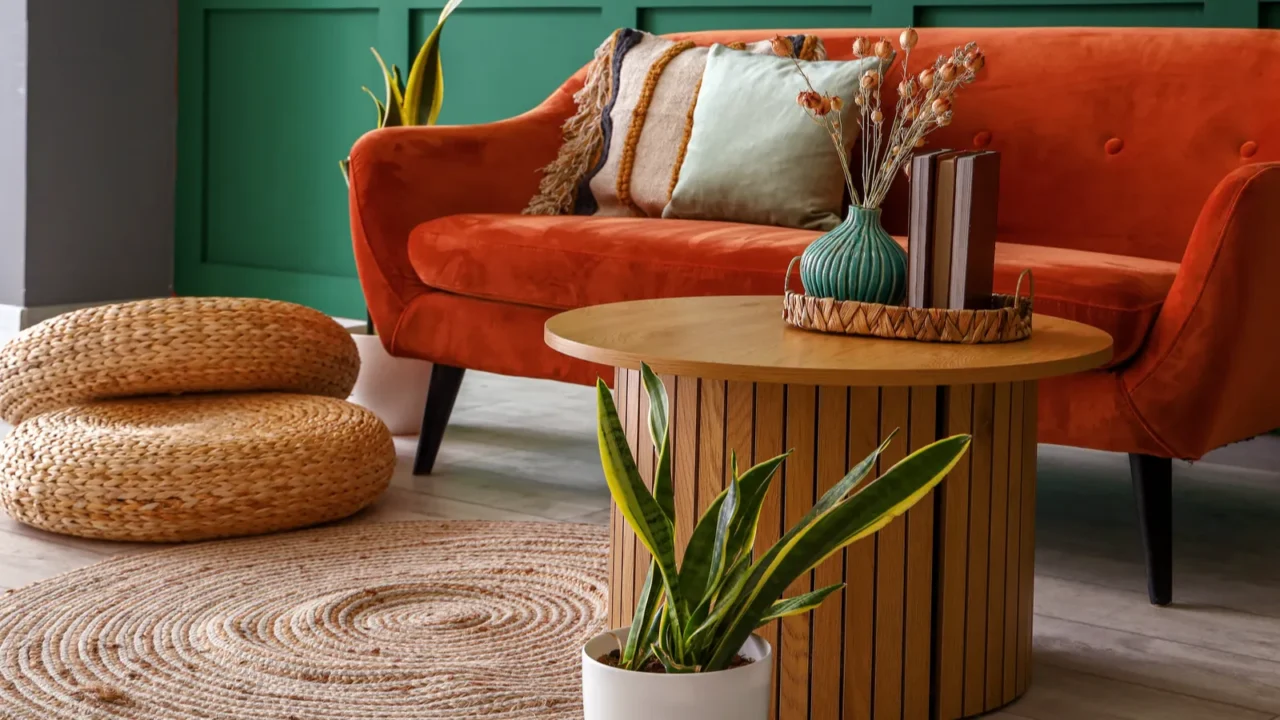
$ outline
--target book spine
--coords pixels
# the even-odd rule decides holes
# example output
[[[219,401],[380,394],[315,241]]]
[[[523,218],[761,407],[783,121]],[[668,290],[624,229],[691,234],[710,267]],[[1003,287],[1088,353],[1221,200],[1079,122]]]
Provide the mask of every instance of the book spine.
[[[958,153],[944,156],[937,163],[934,211],[934,226],[930,235],[932,239],[929,307],[947,308],[952,267],[952,240],[956,206],[956,173],[958,158],[963,155]]]
[[[945,306],[954,309],[981,309],[989,307],[993,290],[994,262],[999,182],[999,153],[989,151],[961,158],[957,163],[956,173],[955,212],[951,251],[950,279]]]
[[[908,285],[907,306],[925,309],[930,306],[931,298],[933,249],[934,190],[936,159],[938,152],[917,154],[913,157],[911,167],[909,232],[908,243]]]

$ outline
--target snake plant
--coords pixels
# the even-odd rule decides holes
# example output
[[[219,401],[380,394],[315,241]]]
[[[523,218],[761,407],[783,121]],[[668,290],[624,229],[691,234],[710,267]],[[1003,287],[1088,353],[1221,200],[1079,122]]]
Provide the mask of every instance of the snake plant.
[[[377,128],[436,124],[443,105],[444,93],[444,78],[440,52],[440,37],[447,19],[463,0],[449,0],[442,9],[435,27],[421,47],[410,69],[407,81],[402,77],[399,67],[393,64],[389,68],[375,48],[370,48],[381,70],[384,81],[384,101],[366,86],[360,88],[373,99],[377,113]],[[348,178],[349,158],[339,162],[344,178]]]
[[[773,547],[753,558],[758,521],[770,483],[789,453],[767,460],[739,474],[736,457],[731,458],[729,484],[695,525],[679,565],[676,559],[676,536],[668,400],[664,385],[646,364],[640,371],[649,400],[649,429],[658,457],[651,491],[645,486],[634,461],[611,393],[602,380],[597,383],[598,439],[604,472],[614,503],[653,559],[635,609],[634,618],[618,666],[635,671],[655,656],[669,673],[706,672],[727,669],[753,631],[772,620],[808,612],[845,585],[838,584],[781,600],[782,594],[791,583],[846,546],[872,534],[909,509],[945,477],[969,448],[970,435],[956,435],[919,449],[870,482],[866,482],[893,436],[850,470]]]

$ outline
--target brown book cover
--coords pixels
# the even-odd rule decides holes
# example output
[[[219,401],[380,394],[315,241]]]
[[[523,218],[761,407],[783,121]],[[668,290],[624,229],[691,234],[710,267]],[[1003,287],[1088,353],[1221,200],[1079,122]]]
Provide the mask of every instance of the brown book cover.
[[[909,226],[908,233],[908,282],[907,305],[911,307],[924,308],[930,307],[932,280],[933,228],[936,198],[936,178],[937,156],[951,151],[942,149],[915,154],[911,161]]]
[[[955,177],[955,208],[950,258],[951,262],[949,290],[947,297],[947,307],[954,309],[989,309],[993,290],[994,262],[998,212],[1000,157],[999,152],[985,151],[960,157],[956,162]]]
[[[936,184],[934,192],[935,201],[934,225],[932,234],[933,242],[930,273],[929,307],[948,308],[953,244],[953,224],[955,208],[957,159],[974,153],[961,151],[942,154],[937,157]]]

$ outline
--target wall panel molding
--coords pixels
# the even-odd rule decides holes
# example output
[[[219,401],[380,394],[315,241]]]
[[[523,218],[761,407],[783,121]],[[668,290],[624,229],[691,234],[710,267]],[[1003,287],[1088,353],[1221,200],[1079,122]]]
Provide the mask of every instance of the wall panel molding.
[[[1280,2],[1262,3],[1259,9],[1259,26],[1263,28],[1280,29]]]

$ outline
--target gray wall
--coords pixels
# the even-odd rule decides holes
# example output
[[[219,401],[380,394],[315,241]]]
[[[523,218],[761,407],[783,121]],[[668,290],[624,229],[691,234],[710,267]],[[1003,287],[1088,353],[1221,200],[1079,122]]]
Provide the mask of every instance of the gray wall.
[[[177,0],[0,0],[0,305],[27,307],[80,304],[165,295],[172,292],[176,131]]]
[[[25,303],[28,307],[128,299],[169,294],[172,290],[177,96],[177,0],[28,0],[28,64]],[[17,0],[0,0],[1,5],[21,5]]]
[[[25,305],[25,206],[27,50],[26,3],[19,0],[0,0],[0,304],[20,306]]]

